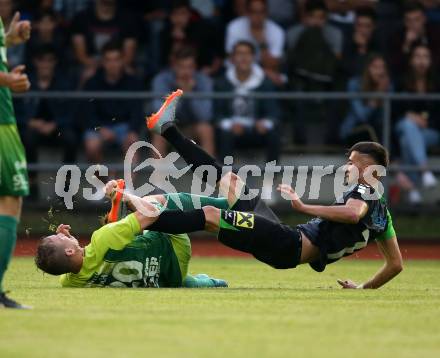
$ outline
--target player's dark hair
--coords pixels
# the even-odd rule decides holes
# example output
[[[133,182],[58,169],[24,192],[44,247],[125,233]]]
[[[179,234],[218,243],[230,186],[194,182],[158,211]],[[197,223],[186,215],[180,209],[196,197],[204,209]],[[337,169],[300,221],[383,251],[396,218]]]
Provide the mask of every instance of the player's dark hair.
[[[376,142],[370,142],[366,141],[364,142],[359,142],[353,145],[348,151],[348,155],[355,151],[359,152],[360,154],[364,154],[370,156],[374,160],[376,164],[380,165],[386,168],[389,164],[389,156],[388,152],[385,147],[380,144]]]
[[[306,13],[311,13],[315,11],[323,11],[326,13],[328,12],[328,8],[324,0],[308,0],[306,3],[304,8]]]
[[[406,14],[411,12],[418,11],[424,12],[425,10],[424,6],[418,1],[408,1],[404,4],[403,13],[404,14]]]
[[[38,246],[35,261],[36,266],[41,270],[49,274],[54,275],[60,275],[71,271],[71,266],[69,258],[65,255],[64,250],[49,239],[49,237],[43,238]]]
[[[114,51],[122,52],[122,45],[120,41],[118,40],[110,40],[104,44],[101,50],[101,55],[103,55],[103,57],[106,53]]]
[[[356,16],[357,18],[361,17],[365,17],[369,18],[374,22],[376,22],[377,18],[377,14],[375,10],[373,8],[365,7],[361,7],[356,10]]]
[[[256,49],[253,43],[249,41],[245,40],[238,40],[234,45],[232,51],[233,54],[239,46],[245,46],[249,48],[254,56],[256,53]]]

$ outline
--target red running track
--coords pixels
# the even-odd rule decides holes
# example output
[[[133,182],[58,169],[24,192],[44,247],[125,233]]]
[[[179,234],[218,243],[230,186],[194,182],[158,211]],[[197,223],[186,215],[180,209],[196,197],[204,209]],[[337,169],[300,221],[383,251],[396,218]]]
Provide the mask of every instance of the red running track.
[[[402,254],[404,259],[423,259],[440,260],[440,240],[434,241],[408,240],[399,243]],[[251,257],[250,255],[231,249],[221,244],[213,238],[197,238],[192,241],[192,248],[193,256],[214,257]],[[15,252],[15,256],[34,256],[38,242],[38,238],[22,238],[17,241]],[[382,259],[375,244],[371,243],[364,249],[353,255],[348,257],[352,259]],[[82,246],[88,243],[84,240],[80,240]]]

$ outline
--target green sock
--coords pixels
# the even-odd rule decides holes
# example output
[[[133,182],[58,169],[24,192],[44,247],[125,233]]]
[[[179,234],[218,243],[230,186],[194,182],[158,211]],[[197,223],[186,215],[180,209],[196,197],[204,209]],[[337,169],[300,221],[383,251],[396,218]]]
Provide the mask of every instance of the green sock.
[[[201,207],[206,206],[213,206],[217,208],[224,209],[229,209],[228,203],[226,198],[220,198],[184,193],[172,193],[170,194],[165,194],[166,199],[168,200],[167,205],[167,210],[174,210],[178,209],[186,211],[194,210],[199,205],[193,205],[196,203],[200,203]],[[181,204],[181,207],[178,205]]]
[[[14,250],[16,241],[16,235],[17,221],[15,217],[10,216],[6,216],[0,215],[0,293],[3,292],[3,288],[2,284],[4,275],[6,271]]]
[[[212,279],[207,275],[203,274],[200,274],[195,276],[189,275],[186,276],[183,282],[183,287],[188,288],[200,288],[215,287],[215,285]]]

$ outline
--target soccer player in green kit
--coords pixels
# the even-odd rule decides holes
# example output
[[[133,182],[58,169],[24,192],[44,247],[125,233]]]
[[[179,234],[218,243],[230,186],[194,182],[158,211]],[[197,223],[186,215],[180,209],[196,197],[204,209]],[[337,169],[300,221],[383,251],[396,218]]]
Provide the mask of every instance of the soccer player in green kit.
[[[168,287],[227,287],[227,283],[223,280],[212,278],[205,274],[201,274],[194,276],[188,275],[188,268],[191,255],[191,244],[187,234],[169,234],[145,230],[160,210],[174,210],[178,208],[177,203],[182,203],[182,210],[194,210],[194,201],[200,199],[202,205],[213,205],[220,208],[228,208],[227,199],[198,196],[182,193],[149,196],[142,199],[124,192],[124,184],[122,180],[117,181],[113,180],[106,184],[106,195],[112,197],[112,209],[106,219],[108,223],[93,233],[90,244],[82,248],[70,233],[70,226],[61,224],[56,233],[43,239],[38,248],[35,260],[37,267],[47,273],[60,276],[60,282],[63,287]],[[134,213],[125,215],[130,208]]]
[[[25,68],[21,65],[16,67],[9,73],[8,69],[6,51],[7,47],[20,44],[28,40],[30,36],[31,26],[29,21],[20,21],[20,14],[16,12],[6,33],[1,17],[0,19],[0,307],[13,308],[28,308],[7,297],[2,284],[3,279],[14,250],[16,239],[16,228],[21,215],[22,197],[28,195],[29,189],[24,148],[20,139],[17,128],[12,101],[11,91],[18,92],[24,92],[28,90],[30,85],[27,75],[23,73]]]

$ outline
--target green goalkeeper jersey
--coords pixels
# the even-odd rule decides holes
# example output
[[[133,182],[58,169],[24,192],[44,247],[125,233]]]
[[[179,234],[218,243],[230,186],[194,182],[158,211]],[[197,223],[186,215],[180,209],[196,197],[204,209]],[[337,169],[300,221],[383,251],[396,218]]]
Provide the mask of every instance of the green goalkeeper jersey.
[[[93,233],[90,244],[85,247],[83,266],[78,274],[70,273],[61,276],[60,281],[63,287],[101,287],[105,286],[116,287],[178,287],[182,285],[182,276],[186,276],[185,267],[180,268],[176,253],[181,257],[186,257],[188,263],[191,255],[188,235],[173,235],[145,230],[142,234],[139,223],[133,213],[119,221],[105,225]],[[178,242],[175,246],[173,240]]]
[[[0,124],[15,124],[15,117],[13,107],[11,92],[9,88],[0,86]],[[7,60],[5,38],[5,31],[3,23],[0,17],[0,72],[8,72]]]

